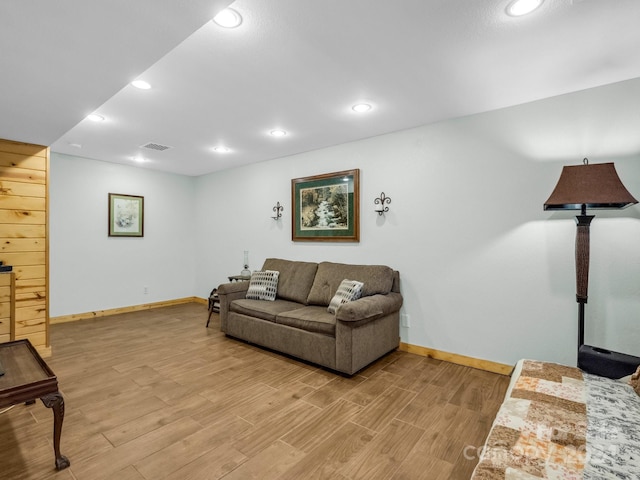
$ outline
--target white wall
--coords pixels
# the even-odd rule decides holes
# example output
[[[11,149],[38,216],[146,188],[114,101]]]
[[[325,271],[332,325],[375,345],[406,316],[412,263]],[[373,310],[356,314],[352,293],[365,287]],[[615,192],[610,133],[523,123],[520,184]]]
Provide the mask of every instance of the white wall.
[[[50,195],[50,313],[52,317],[148,303],[193,296],[196,275],[193,233],[194,229],[193,178],[52,153],[51,158]],[[144,196],[144,238],[108,237],[108,192]],[[143,286],[149,286],[149,293],[144,295]]]
[[[627,188],[640,199],[640,81],[633,81],[465,118],[444,122],[196,178],[196,249],[198,253],[197,294],[204,297],[211,288],[242,269],[243,250],[250,250],[250,269],[259,269],[266,256],[305,260],[387,264],[400,271],[405,304],[402,311],[410,316],[411,327],[401,329],[402,342],[510,364],[523,356],[574,364],[578,329],[574,261],[575,213],[545,213],[542,207],[557,182],[563,165],[579,164],[586,155],[592,163],[613,161]],[[640,356],[640,206],[634,206],[621,212],[599,211],[592,225],[591,285],[587,314],[586,342]],[[353,168],[361,168],[361,240],[359,244],[301,243],[291,242],[290,179]],[[383,191],[393,199],[385,218],[373,212],[373,199]],[[269,218],[277,201],[286,206],[280,223]]]
[[[405,313],[411,317],[411,327],[400,332],[403,342],[508,364],[525,357],[575,364],[577,335],[574,258],[575,213],[544,213],[542,206],[558,180],[563,165],[579,164],[586,155],[593,163],[613,161],[624,184],[640,199],[640,80],[635,80],[497,111],[454,120],[194,178],[183,177],[53,154],[51,170],[51,315],[56,316],[194,295],[206,297],[211,289],[242,269],[244,249],[249,251],[250,269],[259,269],[267,256],[303,260],[386,264],[400,271]],[[598,211],[591,227],[591,279],[587,309],[587,343],[640,356],[640,205],[621,211]],[[358,244],[291,242],[291,179],[353,168],[361,168],[361,240]],[[107,238],[107,192],[145,195],[145,239]],[[393,200],[385,217],[373,213],[373,199],[383,191]],[[270,218],[277,200],[286,207],[280,223]],[[142,295],[143,284],[151,286],[150,295]]]

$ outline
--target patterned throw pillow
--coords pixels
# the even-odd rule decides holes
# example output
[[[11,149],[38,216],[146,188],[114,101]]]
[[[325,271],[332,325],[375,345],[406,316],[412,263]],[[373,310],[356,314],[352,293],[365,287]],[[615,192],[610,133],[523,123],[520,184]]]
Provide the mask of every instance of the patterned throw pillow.
[[[638,395],[640,395],[640,367],[639,365],[637,369],[635,372],[632,376],[629,382],[630,384]]]
[[[246,299],[263,300],[273,301],[276,299],[279,274],[278,271],[267,270],[265,271],[252,272],[250,282],[246,295]]]
[[[356,300],[361,297],[362,289],[364,284],[361,282],[353,280],[343,279],[335,294],[331,300],[327,310],[330,314],[335,314],[338,308],[341,304]]]

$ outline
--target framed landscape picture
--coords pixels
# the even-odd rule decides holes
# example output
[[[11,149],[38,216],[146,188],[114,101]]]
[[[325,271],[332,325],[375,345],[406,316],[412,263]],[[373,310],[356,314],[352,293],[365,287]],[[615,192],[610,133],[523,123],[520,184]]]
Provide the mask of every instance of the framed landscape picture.
[[[359,169],[337,172],[302,178],[292,179],[292,241],[324,241],[359,242]]]
[[[109,193],[109,225],[108,236],[143,237],[144,197],[138,196]]]

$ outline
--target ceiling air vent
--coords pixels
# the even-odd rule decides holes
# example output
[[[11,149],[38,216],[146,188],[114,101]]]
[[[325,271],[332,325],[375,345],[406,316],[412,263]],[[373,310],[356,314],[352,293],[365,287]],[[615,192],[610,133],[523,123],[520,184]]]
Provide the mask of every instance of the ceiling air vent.
[[[171,147],[152,142],[149,142],[149,143],[142,145],[141,148],[145,148],[157,151],[164,151],[171,148]]]

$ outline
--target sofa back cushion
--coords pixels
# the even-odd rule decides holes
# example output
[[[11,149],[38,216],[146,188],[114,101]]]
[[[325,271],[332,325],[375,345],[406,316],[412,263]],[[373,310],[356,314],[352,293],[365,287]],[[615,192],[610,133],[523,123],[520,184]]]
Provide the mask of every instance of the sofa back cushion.
[[[308,296],[315,277],[318,264],[310,262],[293,261],[273,258],[267,258],[264,263],[262,270],[274,270],[280,272],[277,291],[277,297],[283,299],[301,303],[306,305]]]
[[[389,267],[381,265],[353,265],[327,262],[323,262],[318,265],[317,273],[307,299],[307,304],[328,306],[332,298],[335,294],[339,286],[344,279],[356,280],[363,283],[362,293],[362,297],[378,294],[388,294],[391,290],[394,279],[394,271]]]

